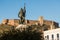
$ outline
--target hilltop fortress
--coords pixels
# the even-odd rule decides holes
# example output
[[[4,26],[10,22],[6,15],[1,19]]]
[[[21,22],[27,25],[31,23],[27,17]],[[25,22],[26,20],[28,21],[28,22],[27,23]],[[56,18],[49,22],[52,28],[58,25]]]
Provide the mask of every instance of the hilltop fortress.
[[[59,24],[57,22],[46,20],[43,19],[43,17],[40,17],[39,20],[25,20],[25,24],[28,25],[36,25],[34,24],[39,25],[43,25],[43,24],[47,25],[49,29],[50,29],[52,25],[53,29],[60,27],[59,26]],[[2,24],[5,24],[13,26],[18,26],[19,24],[19,19],[4,19],[2,22]]]
[[[26,12],[25,5],[23,10],[22,7],[18,15],[18,17],[21,19],[4,19],[2,22],[2,24],[11,25],[12,26],[16,26],[20,25],[21,21],[23,25],[23,21],[24,23],[25,24],[30,26],[31,25],[39,25],[37,26],[47,25],[46,28],[51,29],[59,28],[59,24],[58,23],[54,21],[46,20],[42,17],[44,16],[39,17],[39,19],[37,20],[26,20],[25,18],[25,14]]]

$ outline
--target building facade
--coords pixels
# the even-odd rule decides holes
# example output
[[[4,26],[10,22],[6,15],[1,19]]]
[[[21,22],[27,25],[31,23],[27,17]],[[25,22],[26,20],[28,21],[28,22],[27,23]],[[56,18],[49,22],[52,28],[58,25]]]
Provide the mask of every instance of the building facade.
[[[58,29],[55,29],[44,31],[44,40],[60,40],[60,28],[56,28]]]

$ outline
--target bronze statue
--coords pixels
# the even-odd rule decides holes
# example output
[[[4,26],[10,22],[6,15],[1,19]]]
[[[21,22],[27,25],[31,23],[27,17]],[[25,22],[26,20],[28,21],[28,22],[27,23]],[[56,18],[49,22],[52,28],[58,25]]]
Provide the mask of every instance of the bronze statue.
[[[22,25],[25,21],[25,12],[26,14],[25,5],[23,10],[22,7],[18,15],[18,17],[20,18],[20,22]]]

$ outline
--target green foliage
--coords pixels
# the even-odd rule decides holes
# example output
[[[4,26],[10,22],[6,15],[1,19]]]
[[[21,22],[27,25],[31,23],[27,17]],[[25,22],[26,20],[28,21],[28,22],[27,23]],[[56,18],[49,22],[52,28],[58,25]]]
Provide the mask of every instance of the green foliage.
[[[37,30],[40,29],[40,26],[34,25],[30,26],[29,25],[27,29],[22,31],[18,30],[15,30],[14,27],[7,25],[2,25],[4,24],[0,25],[0,40],[43,40],[42,33]]]
[[[2,34],[0,34],[0,40],[42,40],[42,36],[40,35],[43,33],[34,31],[25,30],[27,31],[22,31],[22,32],[18,30],[13,30],[11,31],[4,31],[4,33]]]
[[[4,29],[10,30],[10,27],[12,26],[4,24],[0,24],[0,30],[6,30]]]

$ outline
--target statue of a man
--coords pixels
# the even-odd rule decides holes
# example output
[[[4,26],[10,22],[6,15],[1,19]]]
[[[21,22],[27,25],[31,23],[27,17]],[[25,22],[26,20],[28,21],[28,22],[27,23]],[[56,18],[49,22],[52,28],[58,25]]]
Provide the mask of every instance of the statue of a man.
[[[26,14],[25,6],[23,10],[22,7],[18,15],[18,17],[20,18],[20,22],[22,25],[25,21],[25,12]]]

